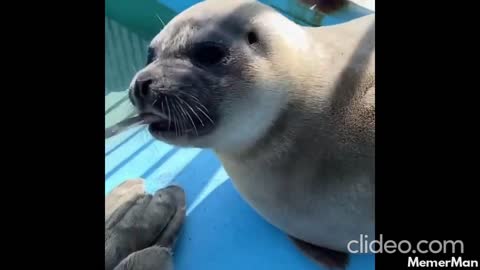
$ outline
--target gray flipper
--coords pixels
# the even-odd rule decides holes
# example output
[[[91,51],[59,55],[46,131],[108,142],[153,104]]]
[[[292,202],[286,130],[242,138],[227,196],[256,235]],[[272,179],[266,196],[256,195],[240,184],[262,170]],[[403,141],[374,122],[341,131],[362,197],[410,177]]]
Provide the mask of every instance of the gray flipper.
[[[336,251],[329,249],[316,246],[293,237],[289,235],[289,237],[293,242],[296,246],[298,248],[308,257],[314,261],[318,264],[331,270],[336,269],[341,270],[345,270],[349,262],[349,257],[348,253]]]
[[[143,179],[132,179],[126,181],[118,186],[109,193],[105,198],[105,221],[108,220],[115,210],[116,210],[122,205],[129,201],[134,201],[138,200],[139,196],[145,194],[145,185]]]
[[[164,192],[168,192],[169,195],[172,196],[172,201],[176,201],[176,211],[158,239],[155,244],[155,245],[168,248],[172,250],[173,249],[179,232],[183,224],[186,213],[186,202],[185,195],[184,191],[180,187],[171,185],[162,190]]]
[[[114,270],[173,270],[173,266],[172,255],[170,249],[161,247],[155,245],[139,251],[133,253],[123,260],[119,265],[114,268]]]
[[[183,222],[185,214],[185,196],[183,190],[179,187],[171,186],[158,190],[154,195],[146,194],[139,195],[136,200],[127,201],[117,209],[113,213],[105,222],[105,270],[120,269],[163,269],[160,265],[168,266],[171,261],[171,251],[178,232]],[[158,243],[165,245],[161,247]]]

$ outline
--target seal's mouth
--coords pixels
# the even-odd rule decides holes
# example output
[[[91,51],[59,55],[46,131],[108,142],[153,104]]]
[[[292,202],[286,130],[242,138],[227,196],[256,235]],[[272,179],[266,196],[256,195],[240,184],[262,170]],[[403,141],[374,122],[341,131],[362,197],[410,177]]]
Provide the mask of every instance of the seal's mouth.
[[[145,115],[148,119],[150,121],[149,126],[149,132],[155,137],[161,140],[161,139],[179,137],[185,136],[189,138],[192,138],[201,136],[206,135],[212,131],[214,127],[214,121],[209,117],[202,117],[197,114],[192,117],[191,115],[187,114],[181,114],[179,115],[172,115],[166,118],[160,118],[153,116],[149,115]]]
[[[170,140],[179,137],[190,139],[206,135],[212,131],[215,125],[216,118],[215,107],[205,94],[201,97],[197,97],[193,91],[188,92],[184,89],[177,88],[166,90],[162,88],[153,88],[149,85],[149,92],[143,93],[132,94],[132,103],[139,114],[137,115],[143,124],[147,124],[149,132],[158,140]]]
[[[105,138],[109,138],[119,133],[135,126],[148,125],[148,129],[152,136],[160,140],[165,139],[171,139],[177,137],[183,137],[192,138],[205,135],[211,132],[215,126],[215,122],[209,114],[205,113],[203,115],[196,112],[192,109],[193,116],[184,110],[181,111],[177,110],[166,115],[155,110],[151,110],[150,112],[142,112],[134,116],[125,119],[105,130]],[[202,109],[200,112],[204,112]]]

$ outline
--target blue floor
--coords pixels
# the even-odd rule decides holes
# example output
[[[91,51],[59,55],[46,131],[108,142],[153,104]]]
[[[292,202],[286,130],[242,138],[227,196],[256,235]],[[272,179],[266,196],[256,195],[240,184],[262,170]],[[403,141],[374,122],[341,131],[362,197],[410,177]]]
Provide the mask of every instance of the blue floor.
[[[319,268],[303,256],[279,230],[267,223],[244,202],[234,188],[217,158],[208,150],[176,148],[153,139],[144,128],[137,128],[121,134],[106,141],[105,150],[106,169],[105,174],[105,194],[127,179],[141,177],[146,180],[147,191],[152,193],[158,189],[172,183],[178,184],[184,188],[187,196],[187,217],[176,247],[175,270],[194,270],[198,269],[221,270],[228,269],[285,270],[297,269],[314,270]],[[374,269],[374,256],[356,255],[352,257],[349,269],[367,270]]]

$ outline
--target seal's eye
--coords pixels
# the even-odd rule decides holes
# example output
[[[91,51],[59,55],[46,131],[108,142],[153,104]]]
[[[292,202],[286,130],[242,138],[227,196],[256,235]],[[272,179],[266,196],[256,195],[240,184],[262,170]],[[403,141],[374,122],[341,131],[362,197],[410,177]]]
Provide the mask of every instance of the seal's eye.
[[[217,64],[221,62],[227,55],[227,51],[224,47],[219,44],[208,42],[195,45],[192,49],[190,53],[190,57],[193,63],[205,66],[209,66]]]
[[[249,44],[253,44],[258,42],[258,37],[256,33],[252,31],[248,33],[247,36]]]
[[[146,64],[148,65],[153,62],[153,61],[155,57],[155,52],[153,48],[151,47],[149,47],[147,53],[147,62]]]

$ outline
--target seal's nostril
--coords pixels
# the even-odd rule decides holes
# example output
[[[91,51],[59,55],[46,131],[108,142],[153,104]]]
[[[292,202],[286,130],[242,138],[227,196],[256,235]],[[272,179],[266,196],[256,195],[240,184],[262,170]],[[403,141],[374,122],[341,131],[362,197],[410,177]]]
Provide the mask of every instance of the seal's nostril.
[[[141,90],[141,95],[143,96],[147,96],[149,91],[149,86],[151,81],[146,81],[141,84],[140,92]]]
[[[150,86],[152,82],[152,80],[142,80],[140,81],[136,81],[135,86],[135,95],[139,98],[143,98],[148,96],[150,90]]]

